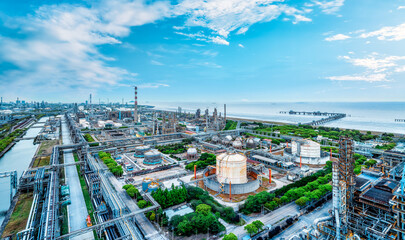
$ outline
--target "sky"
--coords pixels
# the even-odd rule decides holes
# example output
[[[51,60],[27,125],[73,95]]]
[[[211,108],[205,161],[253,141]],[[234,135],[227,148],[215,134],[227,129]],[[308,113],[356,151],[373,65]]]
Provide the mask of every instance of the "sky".
[[[138,96],[140,104],[154,102],[294,102],[401,101],[405,101],[405,0],[205,0],[99,0],[93,1],[51,0],[0,0],[0,94],[4,101],[15,101],[17,97],[26,101],[81,102],[88,100],[91,92],[95,102],[129,102],[134,98],[133,86],[138,86]]]

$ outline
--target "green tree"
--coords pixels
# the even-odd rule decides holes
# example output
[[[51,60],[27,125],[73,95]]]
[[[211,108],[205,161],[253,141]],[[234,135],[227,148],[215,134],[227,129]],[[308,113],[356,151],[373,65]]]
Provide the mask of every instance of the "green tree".
[[[178,235],[189,235],[193,228],[192,224],[188,220],[184,219],[183,221],[179,223],[177,227],[177,231]]]
[[[256,220],[252,222],[253,226],[254,224],[258,230],[262,230],[263,226],[264,226],[263,222],[260,221],[260,220]]]
[[[244,229],[245,230],[246,230],[249,235],[253,235],[257,233],[258,232],[258,228],[253,224],[249,224],[245,226]]]
[[[138,204],[138,207],[142,209],[146,207],[148,205],[147,201],[143,200],[139,200],[141,201],[138,201],[137,206]]]
[[[156,214],[153,212],[152,212],[149,217],[149,220],[154,221],[156,218]]]
[[[196,211],[198,213],[200,213],[206,216],[211,213],[211,208],[212,210],[211,206],[205,204],[201,204],[197,206]]]
[[[298,199],[295,201],[296,204],[300,206],[304,206],[307,202],[309,202],[310,199],[307,197],[302,197]]]
[[[229,234],[224,235],[223,240],[238,240],[237,236],[233,233],[229,233]]]

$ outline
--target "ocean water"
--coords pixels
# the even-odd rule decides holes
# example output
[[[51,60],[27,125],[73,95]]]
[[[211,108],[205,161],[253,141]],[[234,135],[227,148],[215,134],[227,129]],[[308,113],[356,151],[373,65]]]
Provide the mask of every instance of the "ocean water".
[[[309,122],[316,119],[320,119],[322,117],[304,116],[298,116],[286,114],[281,114],[280,111],[318,111],[325,112],[346,113],[349,117],[327,123],[323,126],[333,127],[394,133],[405,134],[405,123],[395,122],[395,119],[405,119],[405,102],[287,102],[276,103],[264,102],[244,102],[242,103],[227,103],[227,117],[233,117],[291,123],[302,123]],[[176,111],[179,106],[187,112],[195,112],[199,107],[203,115],[206,108],[208,109],[211,115],[215,107],[223,114],[223,103],[191,102],[150,102],[146,104],[155,106],[156,109]]]

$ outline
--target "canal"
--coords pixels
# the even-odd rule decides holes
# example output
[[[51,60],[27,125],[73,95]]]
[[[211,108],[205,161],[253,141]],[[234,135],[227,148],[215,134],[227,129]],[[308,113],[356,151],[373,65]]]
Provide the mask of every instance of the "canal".
[[[27,169],[39,145],[34,145],[33,142],[35,140],[21,140],[14,145],[0,160],[0,172],[16,170],[18,174],[18,180],[23,172],[23,171]],[[4,219],[4,215],[8,209],[10,204],[10,178],[0,178],[0,225]],[[41,128],[30,128],[27,132],[24,137],[34,137],[40,132]],[[49,117],[44,117],[40,119],[40,122],[46,121]],[[39,126],[43,125],[43,123],[38,123],[33,126]]]

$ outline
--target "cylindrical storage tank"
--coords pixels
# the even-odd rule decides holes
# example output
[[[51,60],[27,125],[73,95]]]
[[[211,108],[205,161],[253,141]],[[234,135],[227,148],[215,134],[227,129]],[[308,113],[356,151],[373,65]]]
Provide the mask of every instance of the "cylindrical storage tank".
[[[144,178],[142,182],[142,191],[146,192],[148,190],[149,184],[151,184],[153,180],[152,178]]]
[[[313,158],[319,158],[321,153],[320,144],[316,142],[308,140],[304,142],[306,143],[300,146],[300,156],[304,157]]]
[[[146,152],[145,152],[144,156],[144,160],[143,163],[146,164],[157,164],[161,163],[162,159],[161,154],[158,150],[154,149]]]
[[[246,183],[248,181],[247,174],[247,159],[244,155],[237,153],[223,153],[217,156],[216,170],[217,178],[218,182],[223,183],[240,184]]]
[[[134,156],[135,157],[143,158],[145,153],[146,152],[150,150],[150,147],[145,145],[143,145],[135,147],[135,151]]]
[[[187,151],[187,159],[196,159],[197,157],[197,149],[195,148],[189,148]]]
[[[237,140],[235,140],[232,145],[233,147],[237,149],[241,149],[242,147],[242,145],[241,141]]]
[[[159,183],[155,182],[151,182],[148,186],[148,192],[152,193],[152,192],[156,191],[159,187]]]

